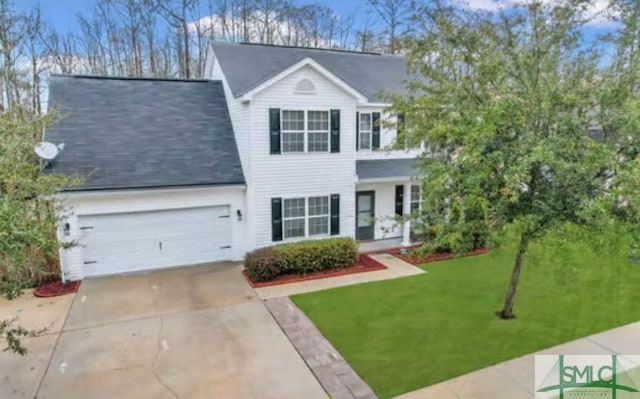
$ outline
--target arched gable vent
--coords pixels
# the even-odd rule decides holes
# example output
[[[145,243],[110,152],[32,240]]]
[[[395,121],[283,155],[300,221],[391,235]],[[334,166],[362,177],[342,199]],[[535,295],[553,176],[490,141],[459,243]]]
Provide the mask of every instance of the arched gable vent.
[[[297,83],[295,87],[295,91],[301,93],[315,93],[316,89],[316,88],[312,81],[306,78],[301,80]]]

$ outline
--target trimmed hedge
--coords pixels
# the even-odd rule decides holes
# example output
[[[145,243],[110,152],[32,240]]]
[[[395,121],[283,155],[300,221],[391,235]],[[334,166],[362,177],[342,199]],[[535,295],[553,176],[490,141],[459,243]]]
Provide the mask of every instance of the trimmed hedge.
[[[258,282],[271,280],[283,274],[306,274],[328,269],[337,269],[349,266],[356,263],[358,255],[357,243],[351,238],[328,238],[330,239],[299,241],[301,242],[281,244],[256,250],[247,254],[245,258],[245,270],[252,280]]]

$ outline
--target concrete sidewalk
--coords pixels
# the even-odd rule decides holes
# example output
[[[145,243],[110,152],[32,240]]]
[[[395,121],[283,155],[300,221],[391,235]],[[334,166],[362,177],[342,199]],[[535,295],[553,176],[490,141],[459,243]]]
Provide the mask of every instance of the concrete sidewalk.
[[[492,366],[425,388],[421,389],[396,397],[396,399],[512,399],[531,399],[535,397],[534,377],[535,368],[535,355],[555,355],[559,354],[572,355],[608,355],[612,354],[635,355],[640,354],[640,322],[637,322],[560,345]]]
[[[277,285],[259,288],[255,288],[255,291],[262,300],[288,296],[338,287],[376,281],[392,279],[425,273],[425,271],[406,262],[390,254],[376,254],[370,256],[381,263],[388,267],[386,270],[380,270],[319,279],[287,284]]]

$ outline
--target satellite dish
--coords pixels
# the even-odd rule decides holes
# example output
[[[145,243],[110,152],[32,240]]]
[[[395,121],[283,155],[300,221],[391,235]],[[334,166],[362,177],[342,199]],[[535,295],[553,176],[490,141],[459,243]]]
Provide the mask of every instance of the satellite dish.
[[[64,146],[64,143],[57,147],[55,144],[48,142],[41,142],[35,146],[34,150],[37,155],[41,158],[45,160],[51,160],[55,159]]]

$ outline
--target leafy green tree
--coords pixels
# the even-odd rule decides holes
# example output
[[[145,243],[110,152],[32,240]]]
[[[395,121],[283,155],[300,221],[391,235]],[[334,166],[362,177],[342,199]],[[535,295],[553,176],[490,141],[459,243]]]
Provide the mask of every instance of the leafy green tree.
[[[18,108],[0,113],[0,296],[10,300],[19,296],[25,288],[32,286],[34,277],[40,273],[47,262],[57,258],[59,245],[56,235],[56,225],[59,219],[65,215],[64,205],[57,195],[63,188],[72,186],[78,182],[71,178],[40,173],[43,165],[33,151],[34,145],[40,140],[44,127],[52,121],[53,116],[36,117]],[[21,344],[19,338],[36,333],[16,325],[14,320],[2,320],[0,324],[0,341],[5,341],[7,345],[5,349],[23,354],[27,351]]]
[[[411,67],[417,77],[408,85],[409,94],[394,98],[394,110],[405,115],[405,124],[400,142],[409,146],[424,142],[426,150],[417,167],[423,198],[422,210],[416,221],[421,230],[429,232],[434,240],[425,244],[426,250],[445,247],[457,252],[467,251],[477,244],[473,239],[484,232],[503,237],[506,229],[517,231],[517,249],[503,308],[496,313],[500,318],[513,319],[516,295],[529,243],[568,224],[595,229],[621,220],[634,222],[637,206],[628,202],[640,199],[637,172],[637,152],[620,154],[630,148],[621,145],[620,133],[624,131],[635,150],[640,131],[636,92],[627,90],[624,102],[615,90],[604,91],[608,78],[601,68],[605,60],[595,46],[586,43],[582,33],[590,0],[569,0],[560,2],[533,2],[495,13],[477,13],[436,3],[421,9],[419,21],[424,33],[410,42]],[[627,115],[621,110],[637,107]],[[624,178],[634,174],[632,181],[624,182]],[[637,77],[630,77],[637,90]]]

